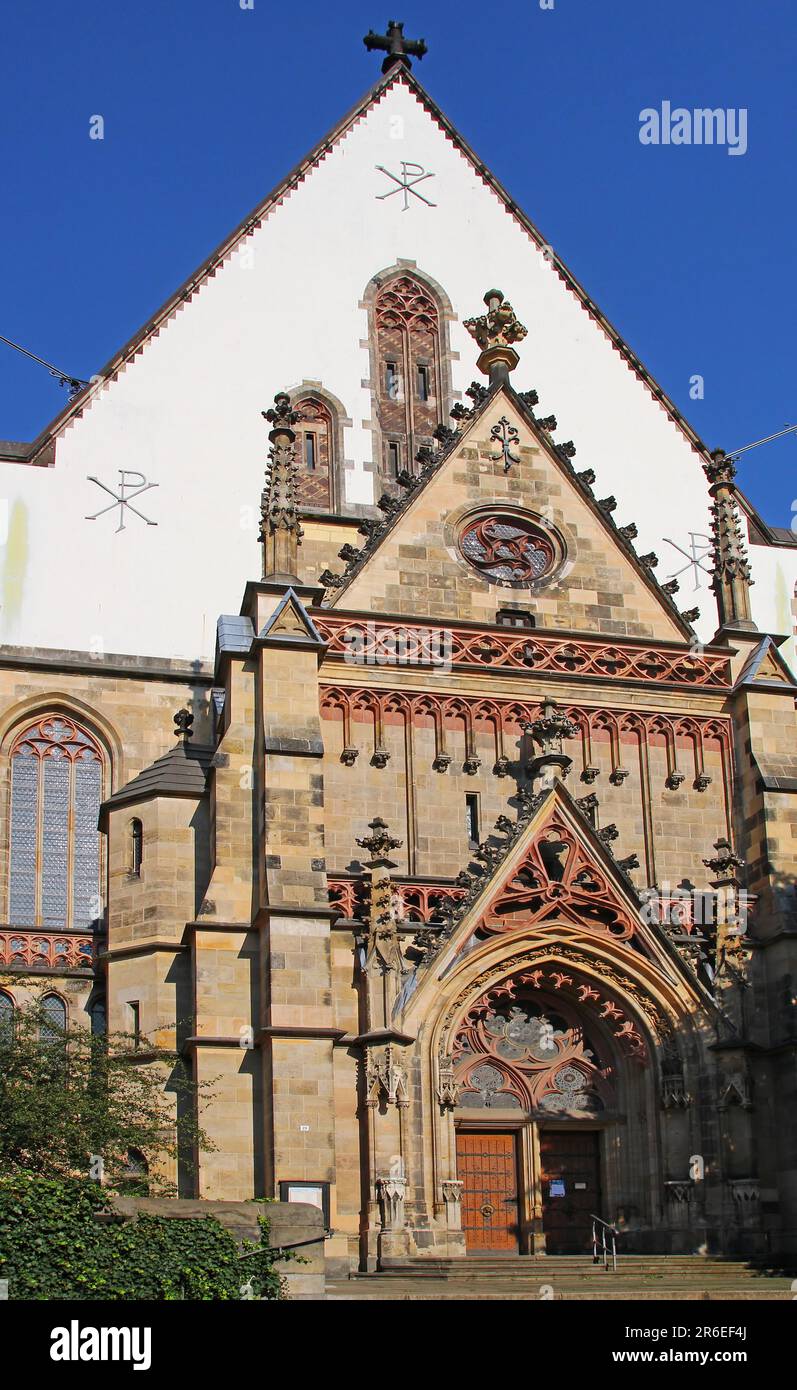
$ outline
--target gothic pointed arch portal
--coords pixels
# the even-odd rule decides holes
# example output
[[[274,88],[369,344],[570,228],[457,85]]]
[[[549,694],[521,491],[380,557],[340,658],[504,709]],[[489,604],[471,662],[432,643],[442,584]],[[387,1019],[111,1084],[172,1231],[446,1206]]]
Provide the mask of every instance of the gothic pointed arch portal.
[[[503,1250],[584,1253],[590,1248],[592,1214],[614,1220],[610,1207],[618,1191],[630,1192],[633,1151],[655,1153],[656,1068],[653,1062],[654,1032],[650,1020],[623,998],[609,972],[601,978],[589,958],[547,946],[525,952],[525,963],[509,960],[476,976],[463,1009],[461,995],[450,1009],[441,1034],[437,1068],[447,1085],[447,1123],[454,1126],[452,1153],[456,1160],[466,1250],[472,1253]],[[626,1219],[652,1219],[646,1192],[640,1188],[627,1206]],[[507,1174],[517,1171],[516,1192],[507,1192]],[[663,1034],[670,1024],[663,1014],[657,1021]]]
[[[579,1254],[590,1250],[593,1215],[615,1223],[651,1248],[666,1248],[669,1213],[662,1198],[696,1147],[689,1091],[695,1086],[695,1021],[685,1000],[656,985],[654,965],[625,944],[580,938],[565,923],[550,924],[544,936],[493,936],[463,956],[438,984],[440,992],[429,1023],[419,1029],[425,1040],[433,1134],[432,1177],[439,1220],[449,1226],[449,1248],[464,1253]]]

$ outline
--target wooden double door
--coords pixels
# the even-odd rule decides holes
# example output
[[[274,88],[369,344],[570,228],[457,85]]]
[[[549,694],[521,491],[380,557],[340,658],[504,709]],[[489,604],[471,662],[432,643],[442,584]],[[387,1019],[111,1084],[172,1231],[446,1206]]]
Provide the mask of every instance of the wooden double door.
[[[457,1172],[462,1184],[462,1222],[468,1253],[518,1253],[524,1209],[517,1131],[459,1131],[457,1135]],[[601,1215],[599,1135],[593,1131],[560,1131],[543,1129],[540,1134],[540,1181],[546,1250],[550,1254],[584,1253],[591,1247],[591,1213]]]

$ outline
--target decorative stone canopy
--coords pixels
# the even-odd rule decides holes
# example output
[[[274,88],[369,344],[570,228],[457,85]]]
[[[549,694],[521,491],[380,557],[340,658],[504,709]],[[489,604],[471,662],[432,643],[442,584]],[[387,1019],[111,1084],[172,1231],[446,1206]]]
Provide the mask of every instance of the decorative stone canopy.
[[[739,881],[737,871],[745,867],[745,861],[737,855],[728,839],[721,838],[714,843],[715,855],[702,861],[705,866],[711,869],[717,882],[712,886],[717,886]]]
[[[550,786],[554,781],[566,776],[572,765],[572,760],[563,751],[563,739],[575,737],[579,733],[578,726],[559,710],[554,701],[548,697],[544,703],[540,716],[534,721],[522,725],[524,733],[530,734],[534,741],[541,749],[540,755],[531,760],[528,770],[537,790]]]

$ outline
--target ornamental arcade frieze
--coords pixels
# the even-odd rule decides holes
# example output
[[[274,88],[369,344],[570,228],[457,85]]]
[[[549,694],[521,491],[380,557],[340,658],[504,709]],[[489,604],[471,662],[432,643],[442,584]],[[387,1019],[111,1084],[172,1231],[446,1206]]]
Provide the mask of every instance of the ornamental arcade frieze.
[[[313,620],[328,645],[328,658],[379,666],[393,665],[431,667],[440,666],[441,633],[445,639],[447,660],[451,666],[532,673],[556,674],[568,677],[581,676],[724,691],[730,688],[730,662],[726,655],[699,650],[626,643],[611,643],[599,638],[563,638],[546,635],[530,628],[501,631],[434,624],[396,624],[313,612]]]
[[[475,747],[475,729],[491,729],[495,744],[494,774],[506,777],[512,767],[505,738],[520,738],[524,726],[540,717],[541,701],[504,700],[463,694],[440,695],[354,686],[321,685],[320,700],[322,718],[342,720],[344,746],[340,761],[352,766],[359,754],[352,735],[352,724],[369,725],[373,736],[372,765],[385,768],[391,755],[385,746],[384,731],[389,724],[434,729],[435,747],[434,770],[446,772],[458,750],[462,754],[463,770],[474,774],[482,764]],[[705,791],[713,779],[706,773],[706,751],[720,752],[724,785],[730,790],[732,778],[731,748],[732,742],[731,720],[723,716],[679,715],[562,704],[561,712],[576,725],[581,755],[580,780],[590,784],[598,775],[592,749],[593,741],[610,744],[612,768],[608,780],[620,786],[630,773],[624,765],[623,748],[662,747],[666,752],[665,786],[672,791],[689,782],[697,791]],[[464,736],[464,749],[454,749],[452,735]]]

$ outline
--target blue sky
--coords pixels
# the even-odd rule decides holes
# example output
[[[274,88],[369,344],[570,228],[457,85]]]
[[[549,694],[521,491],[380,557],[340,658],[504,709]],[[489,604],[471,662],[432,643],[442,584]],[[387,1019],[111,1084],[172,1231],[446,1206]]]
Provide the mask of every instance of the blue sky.
[[[439,0],[427,5],[406,1],[395,10],[409,36],[424,36],[431,51],[415,69],[431,94],[525,210],[707,443],[731,450],[797,421],[794,249],[797,214],[797,85],[794,80],[797,15],[795,0],[653,0],[555,0],[551,10],[534,0]],[[367,29],[385,30],[387,0],[294,6],[235,0],[139,0],[133,6],[96,0],[9,0],[3,15],[3,82],[0,88],[0,287],[0,331],[75,375],[89,378],[373,82],[381,64],[360,42]],[[719,146],[642,146],[639,113],[665,101],[674,107],[747,109],[748,152],[735,157]],[[0,439],[32,439],[64,403],[64,393],[46,372],[0,344]],[[740,466],[740,482],[768,521],[789,526],[797,490],[797,434],[752,452]],[[106,121],[104,142],[88,139],[89,117],[100,112]],[[704,400],[690,399],[690,378],[704,377]]]

